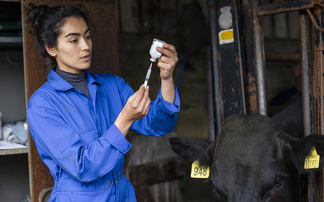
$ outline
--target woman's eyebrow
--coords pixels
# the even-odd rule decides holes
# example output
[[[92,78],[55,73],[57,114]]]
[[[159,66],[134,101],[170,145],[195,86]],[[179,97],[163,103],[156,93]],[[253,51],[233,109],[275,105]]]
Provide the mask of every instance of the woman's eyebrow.
[[[80,36],[80,33],[70,33],[66,35],[65,38],[69,37],[70,36]],[[90,28],[89,28],[83,33],[86,33],[90,31]]]
[[[80,36],[80,33],[70,33],[66,35],[65,38],[69,37],[70,36]]]

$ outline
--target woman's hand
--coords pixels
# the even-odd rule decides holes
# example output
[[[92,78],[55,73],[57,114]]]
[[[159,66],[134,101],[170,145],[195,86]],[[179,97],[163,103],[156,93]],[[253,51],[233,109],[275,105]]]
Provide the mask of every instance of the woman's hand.
[[[175,96],[175,91],[173,77],[173,72],[176,64],[178,60],[177,53],[177,52],[174,46],[170,44],[164,43],[162,48],[158,47],[157,50],[158,51],[162,53],[162,56],[159,58],[157,66],[160,68],[161,86],[161,93],[164,100],[173,104]]]
[[[115,122],[115,124],[125,137],[130,127],[133,122],[142,118],[148,114],[149,109],[151,101],[149,97],[149,88],[147,85],[146,89],[143,85],[138,89],[140,90],[137,91],[131,96],[129,98],[123,109],[117,118]]]
[[[157,66],[160,68],[160,76],[162,80],[166,80],[172,78],[173,72],[176,64],[178,60],[177,53],[177,52],[174,46],[170,44],[164,43],[163,46],[163,48],[159,47],[157,47],[157,51],[158,51],[163,54],[162,55],[158,60]]]

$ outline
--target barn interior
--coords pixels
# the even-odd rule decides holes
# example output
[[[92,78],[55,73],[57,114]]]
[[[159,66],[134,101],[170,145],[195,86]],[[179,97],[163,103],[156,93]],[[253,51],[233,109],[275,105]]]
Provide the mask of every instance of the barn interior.
[[[215,78],[213,78],[216,58],[219,68],[228,73],[221,82],[229,78],[228,85],[237,84],[228,91],[225,85],[221,90],[221,95],[249,96],[247,87],[251,80],[243,73],[229,70],[236,65],[245,67],[249,65],[254,67],[253,52],[246,45],[253,43],[254,38],[246,31],[245,26],[253,27],[251,20],[248,25],[243,17],[244,5],[253,1],[227,1],[199,0],[111,0],[106,3],[113,7],[114,12],[104,20],[112,20],[115,26],[114,32],[116,37],[118,60],[115,62],[118,74],[136,90],[143,82],[147,69],[150,64],[148,52],[153,39],[157,38],[176,46],[179,60],[174,73],[174,79],[180,95],[181,105],[177,124],[173,132],[163,137],[147,137],[131,132],[127,136],[134,148],[126,155],[125,164],[126,175],[134,185],[139,192],[138,201],[161,202],[168,201],[205,202],[213,201],[213,194],[211,185],[203,179],[190,179],[190,165],[186,164],[182,159],[172,152],[168,143],[168,138],[174,136],[210,141],[214,139],[217,134],[217,124],[215,120]],[[260,47],[264,48],[264,54],[259,50],[259,54],[264,57],[265,71],[264,79],[265,87],[264,93],[266,114],[271,116],[281,107],[283,103],[270,105],[276,96],[284,91],[294,89],[300,90],[301,55],[300,12],[305,11],[294,8],[281,13],[265,14],[259,17],[262,21]],[[17,35],[0,30],[0,125],[13,124],[22,121],[26,121],[27,86],[25,61],[32,56],[24,53],[24,41],[25,37],[20,24]],[[48,170],[42,168],[32,175],[32,162],[34,157],[27,148],[9,149],[0,146],[0,201],[29,201],[32,192],[32,201],[36,201],[40,196],[42,201],[46,201],[50,192],[50,179]],[[0,0],[0,23],[8,21],[7,16],[21,19],[21,7],[26,1],[14,0]],[[240,100],[236,103],[229,98],[227,105],[223,104],[222,119],[230,113],[249,113],[253,108],[251,103]],[[218,33],[223,30],[235,29],[239,26],[242,51],[224,48],[232,46],[237,43],[237,37],[234,32],[233,40],[218,44],[219,37]],[[154,63],[149,83],[151,100],[155,99],[160,87],[160,79],[158,69]],[[221,8],[230,6],[232,14],[228,17],[232,22],[225,21],[225,28],[221,28],[220,22]],[[262,0],[257,4],[262,5],[282,2],[279,0]],[[84,3],[91,4],[93,1],[63,1],[59,0],[55,3]],[[221,55],[213,49],[216,42],[219,49],[223,48]],[[242,83],[247,92],[240,94],[236,89],[242,89]],[[43,185],[42,189],[32,189],[37,181],[37,185]],[[91,15],[99,15],[94,11]],[[96,29],[101,29],[100,23]],[[212,29],[217,26],[216,32]],[[30,1],[37,3],[42,1]],[[242,79],[239,83],[236,79]],[[37,179],[32,178],[36,175]]]

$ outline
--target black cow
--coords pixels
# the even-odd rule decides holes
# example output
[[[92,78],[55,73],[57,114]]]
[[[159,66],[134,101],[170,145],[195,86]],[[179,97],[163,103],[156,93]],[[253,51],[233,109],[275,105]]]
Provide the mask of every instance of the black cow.
[[[324,156],[324,136],[315,134],[303,137],[301,96],[300,95],[280,112],[272,118],[260,115],[245,115],[235,114],[229,117],[224,121],[221,132],[215,141],[208,143],[194,139],[170,138],[170,143],[173,150],[191,164],[198,159],[202,165],[210,166],[210,175],[208,180],[212,183],[216,197],[216,201],[243,202],[277,202],[282,201],[287,202],[291,201],[295,202],[300,200],[299,176],[310,171],[304,169],[305,157],[309,155],[311,148],[315,147],[318,155]],[[320,158],[320,168],[324,162],[324,158]]]

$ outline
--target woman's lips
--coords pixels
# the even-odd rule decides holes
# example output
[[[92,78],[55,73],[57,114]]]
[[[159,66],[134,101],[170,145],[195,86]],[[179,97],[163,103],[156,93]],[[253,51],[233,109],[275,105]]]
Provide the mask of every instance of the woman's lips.
[[[90,55],[87,55],[81,58],[81,59],[85,61],[91,60],[90,59]]]

